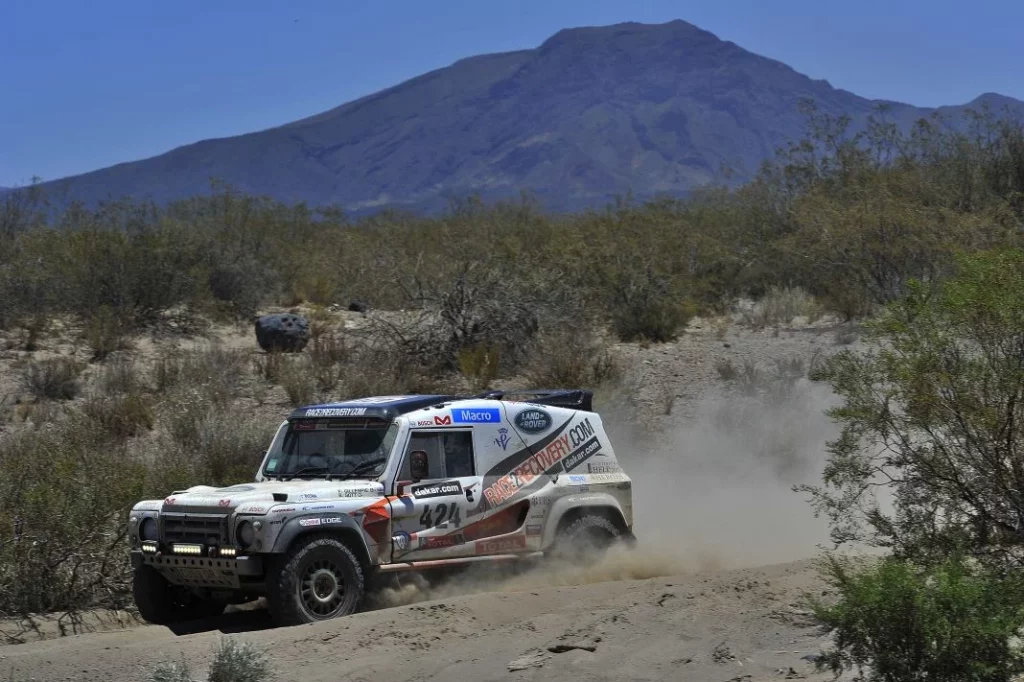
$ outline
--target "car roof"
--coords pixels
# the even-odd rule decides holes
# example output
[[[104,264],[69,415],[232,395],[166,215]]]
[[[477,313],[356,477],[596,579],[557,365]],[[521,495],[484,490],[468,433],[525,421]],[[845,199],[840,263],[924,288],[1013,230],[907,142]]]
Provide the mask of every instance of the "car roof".
[[[489,391],[475,396],[460,396],[427,394],[372,396],[342,401],[303,406],[293,410],[288,419],[331,417],[357,417],[367,419],[377,419],[389,421],[400,415],[434,406],[449,405],[466,402],[496,401],[522,402],[592,412],[592,392],[584,389],[525,389],[516,391]]]

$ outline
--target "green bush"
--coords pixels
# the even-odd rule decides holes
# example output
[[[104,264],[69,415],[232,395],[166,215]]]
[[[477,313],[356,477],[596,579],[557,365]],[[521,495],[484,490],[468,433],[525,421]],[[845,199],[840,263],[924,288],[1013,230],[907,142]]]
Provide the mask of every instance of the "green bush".
[[[840,596],[837,602],[828,606],[819,601],[813,602],[815,616],[833,632],[835,646],[824,653],[818,665],[838,675],[855,668],[871,682],[1007,682],[1024,672],[1024,653],[1017,638],[1024,621],[1024,579],[1014,573],[1003,575],[989,572],[956,556],[934,567],[923,567],[889,557],[872,566],[857,566],[830,557],[823,571]]]
[[[206,678],[207,682],[265,682],[271,678],[271,670],[266,654],[258,650],[250,643],[239,644],[236,640],[226,638],[221,640],[210,664]],[[193,682],[193,676],[189,665],[185,661],[160,663],[151,673],[149,682]]]

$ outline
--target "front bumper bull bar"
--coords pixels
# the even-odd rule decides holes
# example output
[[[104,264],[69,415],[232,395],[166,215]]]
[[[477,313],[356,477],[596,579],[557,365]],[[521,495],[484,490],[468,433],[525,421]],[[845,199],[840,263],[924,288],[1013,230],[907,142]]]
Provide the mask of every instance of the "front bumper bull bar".
[[[188,586],[227,589],[241,589],[243,578],[258,578],[263,575],[263,556],[247,556],[228,558],[216,558],[158,553],[153,554],[145,553],[140,550],[131,550],[131,560],[134,570],[144,566],[152,566],[172,584]]]

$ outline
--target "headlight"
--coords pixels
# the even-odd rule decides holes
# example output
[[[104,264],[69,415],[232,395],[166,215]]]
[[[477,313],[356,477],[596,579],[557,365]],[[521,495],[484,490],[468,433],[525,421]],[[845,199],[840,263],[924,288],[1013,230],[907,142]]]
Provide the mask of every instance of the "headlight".
[[[157,541],[159,536],[157,523],[155,519],[151,517],[146,517],[142,522],[139,528],[139,535],[142,540],[147,541]]]
[[[250,546],[253,542],[255,538],[255,530],[252,523],[248,521],[243,521],[237,526],[236,533],[236,540],[240,546],[244,548]]]

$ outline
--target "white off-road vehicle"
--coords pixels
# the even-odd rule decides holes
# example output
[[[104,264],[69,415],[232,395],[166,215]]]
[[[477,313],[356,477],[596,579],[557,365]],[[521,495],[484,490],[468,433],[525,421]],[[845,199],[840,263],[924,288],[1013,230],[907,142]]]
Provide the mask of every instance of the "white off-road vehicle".
[[[599,415],[592,411],[592,393],[584,390],[493,392],[469,398],[428,395],[372,397],[296,409],[279,428],[252,483],[224,487],[198,486],[134,505],[129,518],[135,601],[144,620],[164,624],[213,615],[229,604],[265,597],[274,622],[284,626],[344,616],[358,609],[369,586],[388,573],[548,555],[589,556],[619,540],[633,540],[632,482],[620,467]]]

